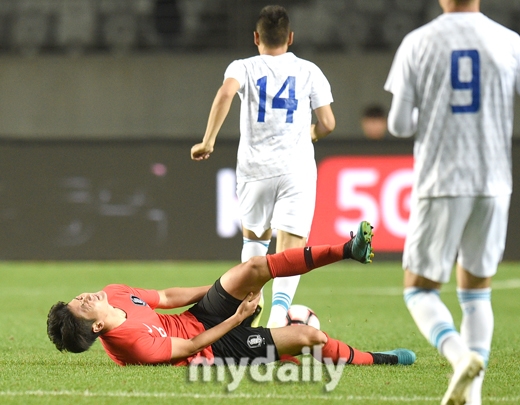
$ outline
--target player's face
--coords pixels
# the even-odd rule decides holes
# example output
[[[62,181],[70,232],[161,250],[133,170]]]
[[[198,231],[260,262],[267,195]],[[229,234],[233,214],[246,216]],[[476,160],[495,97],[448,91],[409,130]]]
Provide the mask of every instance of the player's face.
[[[91,320],[96,320],[103,319],[108,312],[109,306],[106,293],[103,290],[95,293],[84,293],[79,295],[69,302],[68,306],[74,315],[81,318]]]

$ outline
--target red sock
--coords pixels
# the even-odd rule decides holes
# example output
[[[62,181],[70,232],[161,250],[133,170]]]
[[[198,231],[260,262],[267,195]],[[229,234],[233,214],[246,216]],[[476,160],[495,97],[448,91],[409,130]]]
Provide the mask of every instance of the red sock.
[[[345,359],[346,364],[363,365],[372,365],[374,361],[371,353],[360,351],[338,340],[331,338],[324,332],[326,335],[328,340],[322,348],[322,358],[331,358],[335,365],[337,364],[340,358]],[[316,360],[322,361],[320,358]]]
[[[291,276],[304,274],[313,269],[327,265],[344,259],[344,244],[338,245],[325,245],[300,248],[291,248],[279,253],[267,255],[267,260],[270,271],[273,278]]]

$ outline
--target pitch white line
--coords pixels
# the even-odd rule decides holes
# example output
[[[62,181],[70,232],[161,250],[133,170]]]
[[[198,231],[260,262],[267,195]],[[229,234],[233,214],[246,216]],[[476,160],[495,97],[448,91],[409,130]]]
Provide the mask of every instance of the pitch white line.
[[[369,402],[378,401],[393,403],[419,402],[438,402],[440,398],[434,397],[421,397],[417,396],[411,397],[359,396],[325,395],[292,395],[270,394],[266,395],[250,394],[217,394],[195,394],[189,393],[157,392],[153,393],[143,392],[103,391],[96,392],[87,390],[81,391],[62,390],[57,391],[29,390],[27,391],[0,391],[0,397],[56,397],[60,396],[67,397],[100,397],[123,398],[180,398],[203,399],[269,399],[304,400],[308,399],[312,400],[329,401],[357,401],[365,403]],[[487,397],[486,399],[492,402],[520,403],[520,396],[517,397]]]
[[[352,288],[347,288],[342,290],[345,294],[356,295],[392,296],[403,296],[403,287],[374,287]],[[520,279],[512,279],[508,280],[492,281],[492,290],[501,290],[516,289],[520,288]],[[313,295],[322,295],[325,291],[330,292],[330,288],[326,289],[322,288],[320,289],[314,289],[307,292]],[[453,286],[444,286],[441,290],[441,292],[454,292],[457,288]]]

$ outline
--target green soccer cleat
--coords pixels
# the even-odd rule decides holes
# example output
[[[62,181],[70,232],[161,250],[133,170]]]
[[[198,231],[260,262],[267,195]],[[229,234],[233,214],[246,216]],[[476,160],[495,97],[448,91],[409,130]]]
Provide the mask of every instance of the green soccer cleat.
[[[416,362],[416,356],[414,352],[407,349],[400,348],[394,350],[382,352],[375,352],[371,353],[374,359],[374,364],[404,365],[410,365]]]
[[[357,234],[355,236],[351,230],[351,240],[344,245],[344,259],[350,258],[355,260],[364,264],[371,263],[374,256],[372,249],[371,243],[373,235],[372,227],[368,221],[362,221],[359,225]]]

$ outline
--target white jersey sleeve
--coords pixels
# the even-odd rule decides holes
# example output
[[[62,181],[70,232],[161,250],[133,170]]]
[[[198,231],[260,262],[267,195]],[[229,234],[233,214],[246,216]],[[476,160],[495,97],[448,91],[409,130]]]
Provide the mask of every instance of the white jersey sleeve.
[[[511,148],[513,125],[513,112],[515,92],[519,92],[520,62],[520,36],[479,13],[446,13],[407,35],[396,53],[385,87],[395,97],[408,100],[419,109],[414,155],[415,161],[415,180],[414,187],[418,197],[453,196],[493,196],[512,193]]]
[[[306,170],[315,170],[314,151],[311,139],[310,130],[313,109],[331,104],[333,100],[330,85],[323,73],[314,63],[298,58],[290,52],[278,56],[260,55],[232,62],[226,70],[224,78],[235,78],[241,86],[238,92],[241,100],[240,121],[240,140],[237,158],[237,181],[257,180],[292,173],[296,174]]]

